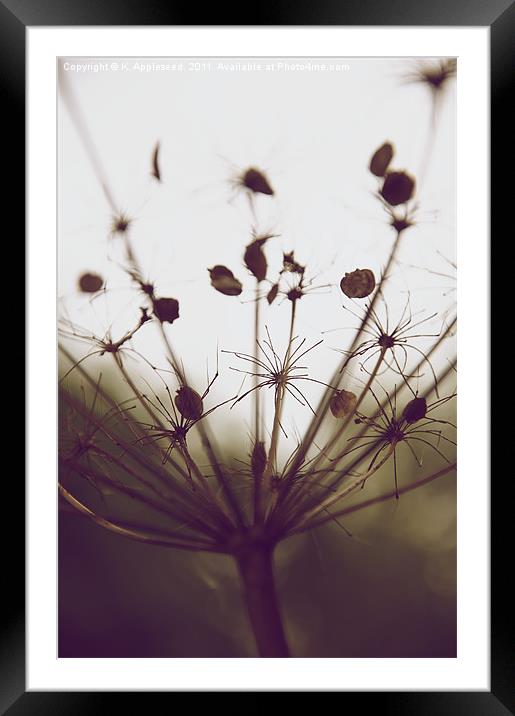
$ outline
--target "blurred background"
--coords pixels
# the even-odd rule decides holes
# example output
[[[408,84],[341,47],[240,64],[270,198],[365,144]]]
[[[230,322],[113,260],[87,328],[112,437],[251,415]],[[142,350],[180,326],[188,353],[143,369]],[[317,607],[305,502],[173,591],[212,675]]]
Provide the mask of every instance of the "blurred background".
[[[131,237],[137,257],[159,294],[179,299],[181,316],[167,331],[193,385],[202,394],[219,361],[219,376],[205,401],[207,409],[236,394],[241,387],[238,360],[220,350],[252,352],[254,281],[241,262],[253,230],[278,234],[265,245],[271,280],[281,268],[283,251],[292,251],[312,278],[314,290],[299,301],[297,332],[310,345],[323,338],[323,344],[309,354],[309,375],[328,381],[360,320],[342,309],[341,276],[357,268],[370,268],[379,277],[395,236],[375,193],[379,184],[367,167],[372,153],[387,139],[396,146],[392,168],[409,170],[417,179],[415,225],[406,231],[385,294],[391,325],[398,321],[408,301],[415,321],[428,318],[414,344],[426,351],[455,316],[455,83],[450,81],[438,91],[416,78],[422,67],[434,66],[435,59],[390,59],[342,58],[339,71],[314,71],[305,59],[287,61],[296,68],[272,71],[242,69],[248,58],[220,69],[218,57],[192,60],[192,70],[143,71],[132,68],[166,60],[117,58],[129,71],[93,70],[100,64],[111,67],[114,58],[60,58],[59,77],[63,93],[59,106],[59,313],[85,335],[120,337],[137,322],[142,301],[121,267],[123,254],[117,237],[110,234],[112,214],[76,123],[77,115],[85,125],[102,172],[118,207],[132,219]],[[456,514],[454,473],[391,502],[356,513],[343,520],[352,537],[335,523],[285,541],[277,550],[279,588],[290,642],[294,656],[373,657],[453,657],[456,651]],[[59,517],[59,657],[254,656],[254,645],[240,597],[237,575],[230,558],[175,552],[124,541],[64,509]],[[217,411],[211,424],[227,458],[246,459],[251,446],[251,399]],[[399,479],[401,486],[445,466],[443,459],[426,445],[416,451],[424,466],[419,467],[405,446],[399,446]],[[279,300],[269,307],[263,302],[262,317],[280,354],[286,347],[290,302]],[[252,203],[230,183],[250,165],[265,171],[275,196],[257,196]],[[283,412],[290,439],[282,441],[281,456],[287,457],[310,420],[310,411],[290,400]],[[239,298],[220,295],[209,285],[208,267],[225,263],[243,283],[244,290]],[[167,367],[158,333],[150,323],[138,331],[131,344],[156,366]],[[122,400],[128,394],[106,356],[88,359],[83,365]],[[359,501],[394,488],[391,464],[387,464],[355,499]],[[92,299],[77,289],[78,277],[87,271],[101,274],[108,290]],[[430,361],[438,375],[455,360],[454,335],[450,335]],[[128,356],[126,365],[141,388],[144,378],[160,390],[150,367]],[[92,505],[102,505],[92,487],[70,474],[71,490]],[[351,367],[345,387],[358,393],[366,377],[357,360]],[[152,149],[160,142],[161,183],[150,176]],[[428,365],[412,386],[423,394],[434,382]],[[78,360],[92,347],[70,339],[65,345]],[[454,393],[457,377],[453,370],[439,389],[441,397]],[[455,400],[442,406],[435,417],[454,421]],[[315,406],[321,386],[306,383],[301,389]],[[391,392],[403,379],[385,373],[379,382]],[[452,461],[453,445],[438,443],[439,448]],[[264,406],[270,423],[273,408],[271,391]],[[79,383],[76,370],[69,379],[76,390]],[[421,357],[409,351],[410,367]],[[383,321],[387,311],[380,301],[378,311]],[[373,410],[373,404],[365,401],[362,412]],[[361,304],[345,303],[359,313]],[[76,73],[77,64],[91,69]]]

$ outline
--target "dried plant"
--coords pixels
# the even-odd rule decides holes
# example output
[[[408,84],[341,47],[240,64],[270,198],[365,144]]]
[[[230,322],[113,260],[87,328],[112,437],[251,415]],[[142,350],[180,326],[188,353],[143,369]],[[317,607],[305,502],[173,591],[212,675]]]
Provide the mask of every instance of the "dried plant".
[[[438,393],[456,361],[450,355],[448,368],[437,374],[431,360],[438,350],[445,350],[456,320],[445,323],[435,314],[420,317],[412,314],[409,294],[401,313],[392,319],[386,292],[406,230],[417,223],[416,179],[409,171],[389,168],[396,154],[392,142],[385,142],[369,159],[370,182],[376,181],[375,197],[386,214],[385,236],[392,236],[387,257],[379,276],[370,268],[350,267],[332,283],[319,284],[292,250],[283,252],[281,265],[271,269],[266,250],[278,236],[249,227],[249,236],[242,239],[240,267],[234,271],[221,264],[206,267],[205,280],[229,302],[250,298],[255,316],[252,346],[224,346],[219,354],[230,363],[220,366],[203,387],[189,378],[174,343],[174,323],[180,319],[180,301],[173,296],[160,296],[137,260],[131,238],[132,219],[116,206],[97,157],[91,156],[113,216],[109,234],[122,256],[120,263],[139,302],[139,316],[115,341],[109,331],[97,337],[63,314],[60,321],[61,379],[60,493],[62,501],[103,528],[136,541],[177,549],[225,554],[236,560],[259,654],[264,657],[290,656],[275,584],[273,554],[279,542],[380,502],[399,497],[454,470],[454,440],[442,431],[455,426],[438,410],[455,397]],[[323,350],[323,340],[311,342],[297,332],[298,315],[307,294],[339,284],[343,320],[351,316],[357,322],[332,375],[312,375],[308,364],[313,352]],[[246,401],[253,416],[246,463],[227,455],[214,422],[220,413]],[[247,195],[254,224],[260,202],[275,201],[279,191],[263,171],[253,166],[241,171],[232,184]],[[404,445],[414,459],[417,471],[422,467],[418,447],[429,447],[443,463],[439,471],[399,484],[396,451]],[[289,455],[280,456],[288,430],[283,417],[287,400],[311,414],[311,420]],[[392,467],[394,488],[387,493],[347,505],[385,464]],[[165,350],[160,367],[131,345],[135,334],[155,329]],[[281,350],[262,317],[263,303],[267,311],[289,311],[290,318],[285,350]],[[243,382],[238,392],[217,403],[210,398],[214,383],[228,369],[240,374]],[[108,298],[110,289],[103,277],[89,269],[78,278],[78,290],[87,296]],[[120,396],[99,377],[97,359],[110,360],[130,393]],[[443,63],[434,70],[421,67],[411,80],[429,82],[437,93],[454,71]],[[100,494],[98,505],[87,504],[74,493],[71,475],[82,478]],[[114,516],[111,496],[118,495],[141,507],[145,520],[132,520],[132,510]],[[148,168],[158,190],[163,181],[160,142],[155,143]],[[87,149],[93,151],[76,103],[71,101],[69,87],[63,93]],[[314,404],[303,389],[307,384],[320,387],[319,401]],[[87,352],[78,357],[70,349],[71,341],[86,344]],[[266,424],[265,400],[271,404],[273,419]],[[419,381],[427,372],[431,378],[419,395]],[[356,370],[366,377],[360,384]],[[243,427],[240,442],[248,439]],[[421,338],[433,341],[421,347]]]

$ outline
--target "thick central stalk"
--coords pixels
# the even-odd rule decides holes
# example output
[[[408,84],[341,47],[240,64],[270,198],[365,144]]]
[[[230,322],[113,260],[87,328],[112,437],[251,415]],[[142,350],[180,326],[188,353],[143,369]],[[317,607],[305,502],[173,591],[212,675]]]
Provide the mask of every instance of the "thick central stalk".
[[[276,590],[273,568],[273,546],[266,544],[252,544],[243,548],[235,555],[241,579],[249,617],[260,657],[289,657],[289,652],[284,632]]]

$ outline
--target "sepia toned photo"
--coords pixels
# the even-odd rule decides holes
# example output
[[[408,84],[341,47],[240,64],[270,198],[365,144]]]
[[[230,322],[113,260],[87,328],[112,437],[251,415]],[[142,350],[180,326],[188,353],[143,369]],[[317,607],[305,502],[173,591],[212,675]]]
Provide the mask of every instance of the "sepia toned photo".
[[[57,306],[59,373],[58,657],[456,658],[457,654],[456,571],[457,318],[456,205],[456,59],[451,57],[395,58],[223,58],[60,57],[58,63],[58,287]]]

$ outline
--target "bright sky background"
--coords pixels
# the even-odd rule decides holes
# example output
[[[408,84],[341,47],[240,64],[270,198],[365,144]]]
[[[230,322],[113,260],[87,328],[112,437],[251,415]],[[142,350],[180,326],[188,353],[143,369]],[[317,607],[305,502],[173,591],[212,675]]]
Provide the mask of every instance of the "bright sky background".
[[[297,260],[316,276],[315,285],[332,283],[333,289],[305,297],[299,302],[297,333],[312,343],[324,336],[324,344],[308,355],[311,376],[327,381],[341,356],[332,349],[347,347],[352,331],[321,332],[355,325],[355,320],[342,309],[341,276],[356,268],[371,268],[378,277],[395,236],[376,197],[377,180],[368,172],[368,162],[375,149],[387,139],[397,147],[391,167],[408,170],[419,178],[418,225],[405,233],[397,267],[386,292],[392,322],[403,309],[409,289],[412,311],[439,312],[439,318],[423,327],[422,333],[439,333],[443,317],[455,301],[455,271],[447,261],[455,262],[455,199],[456,193],[455,82],[448,83],[436,120],[433,142],[426,154],[431,135],[432,97],[427,87],[405,81],[417,66],[417,60],[341,58],[348,71],[218,71],[219,59],[201,59],[211,70],[185,71],[62,71],[65,64],[105,63],[109,68],[114,58],[62,58],[60,71],[72,90],[102,162],[111,191],[121,209],[135,219],[131,236],[139,260],[161,296],[173,296],[180,301],[180,318],[167,331],[198,391],[204,391],[207,359],[212,373],[218,348],[252,353],[253,306],[251,302],[254,280],[242,265],[242,255],[252,226],[281,235],[266,245],[272,281],[281,266],[282,252],[294,249]],[[111,211],[68,111],[61,103],[59,117],[59,295],[73,322],[101,336],[110,325],[115,339],[136,323],[141,300],[118,267],[122,256],[118,240],[108,238]],[[245,195],[234,193],[229,181],[251,164],[265,170],[276,196],[257,196],[253,218]],[[220,376],[206,405],[206,409],[236,393],[243,377],[228,368],[244,366],[233,357],[220,354]],[[207,267],[225,263],[244,284],[245,292],[238,298],[222,296],[210,286]],[[263,301],[262,314],[279,352],[285,349],[290,302],[277,302],[269,309]],[[78,276],[87,269],[107,277],[111,292],[91,303],[76,289]],[[133,345],[158,366],[167,367],[157,332],[150,323],[134,338]],[[285,409],[286,424],[301,429],[310,418],[309,411],[290,400]],[[222,408],[235,427],[240,420],[250,429],[251,402],[246,400],[231,412]],[[163,183],[158,185],[150,176],[151,152],[157,140],[161,143],[160,165]],[[455,356],[452,339],[433,365],[437,371]],[[356,362],[347,386],[357,392],[363,377]],[[119,65],[175,60],[115,58]],[[306,384],[306,395],[315,403],[319,388]],[[356,311],[362,304],[345,302]],[[79,357],[84,346],[74,343]],[[430,272],[450,274],[448,279]]]

